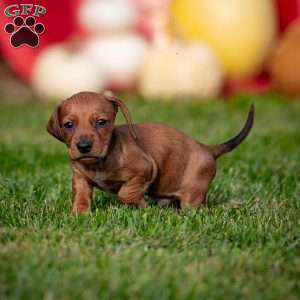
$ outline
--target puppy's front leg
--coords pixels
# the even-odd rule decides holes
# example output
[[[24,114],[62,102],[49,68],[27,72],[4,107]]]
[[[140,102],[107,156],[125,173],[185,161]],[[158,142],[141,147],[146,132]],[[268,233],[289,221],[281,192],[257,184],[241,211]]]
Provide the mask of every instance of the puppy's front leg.
[[[89,212],[91,208],[92,190],[93,189],[87,178],[77,170],[73,169],[72,187],[73,197],[73,207],[72,209],[73,213],[80,214],[85,214]]]
[[[118,197],[119,201],[125,204],[132,204],[140,208],[145,208],[147,205],[146,200],[145,202],[144,196],[148,187],[150,183],[146,181],[144,177],[140,176],[135,176],[124,184],[123,184],[118,193]]]

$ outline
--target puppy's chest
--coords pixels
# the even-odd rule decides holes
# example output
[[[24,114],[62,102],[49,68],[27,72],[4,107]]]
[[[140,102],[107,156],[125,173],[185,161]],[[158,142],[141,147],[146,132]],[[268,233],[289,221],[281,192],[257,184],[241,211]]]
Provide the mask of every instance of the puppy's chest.
[[[116,174],[112,172],[100,171],[95,171],[91,179],[95,184],[97,187],[105,191],[116,191],[119,189],[123,182],[120,177]]]

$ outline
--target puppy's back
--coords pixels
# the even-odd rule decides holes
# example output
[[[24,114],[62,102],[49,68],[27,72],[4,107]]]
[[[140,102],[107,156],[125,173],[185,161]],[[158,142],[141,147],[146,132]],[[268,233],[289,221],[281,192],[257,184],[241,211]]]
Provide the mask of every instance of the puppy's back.
[[[174,187],[179,186],[192,157],[198,157],[200,160],[200,156],[211,156],[209,149],[178,130],[161,123],[143,123],[134,125],[138,138],[136,142],[138,147],[153,158],[157,165],[159,174],[159,182],[154,183],[156,185],[155,190],[162,190],[167,191],[169,186],[172,193]],[[130,136],[129,131],[126,125],[121,125],[116,127],[120,134],[124,136],[127,140]]]

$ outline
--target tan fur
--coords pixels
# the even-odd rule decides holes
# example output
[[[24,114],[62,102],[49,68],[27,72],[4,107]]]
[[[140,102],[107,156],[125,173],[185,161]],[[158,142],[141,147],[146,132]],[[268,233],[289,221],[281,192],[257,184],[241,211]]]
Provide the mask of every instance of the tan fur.
[[[72,165],[73,177],[72,185],[73,193],[73,212],[84,213],[90,211],[92,195],[92,189],[96,187],[102,190],[117,193],[120,202],[126,204],[132,204],[138,207],[146,207],[145,195],[149,195],[158,201],[161,206],[167,205],[174,201],[178,202],[182,208],[187,207],[197,207],[206,201],[206,197],[209,186],[216,173],[216,158],[236,147],[248,134],[252,126],[253,121],[254,107],[250,111],[247,122],[243,129],[238,136],[223,144],[214,146],[207,146],[196,141],[175,129],[159,123],[146,123],[133,125],[127,108],[123,102],[111,93],[99,94],[88,92],[81,92],[62,102],[49,120],[47,130],[54,136],[67,145]],[[114,126],[115,117],[119,106],[125,116],[128,125]],[[89,153],[80,153],[77,145],[82,139],[93,142]],[[99,118],[107,120],[106,126],[97,129],[94,122]],[[72,130],[64,128],[64,124],[68,121],[72,121],[75,125]]]

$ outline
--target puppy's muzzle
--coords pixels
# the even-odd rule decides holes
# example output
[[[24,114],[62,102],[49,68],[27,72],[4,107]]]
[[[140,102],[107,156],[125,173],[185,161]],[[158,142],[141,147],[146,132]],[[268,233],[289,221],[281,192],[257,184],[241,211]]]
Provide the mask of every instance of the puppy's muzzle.
[[[77,149],[78,149],[80,153],[85,154],[89,153],[91,151],[93,144],[91,140],[84,138],[82,140],[81,138],[77,144],[76,143]]]

